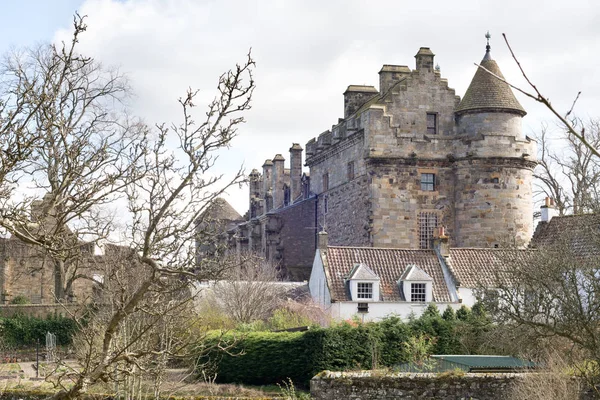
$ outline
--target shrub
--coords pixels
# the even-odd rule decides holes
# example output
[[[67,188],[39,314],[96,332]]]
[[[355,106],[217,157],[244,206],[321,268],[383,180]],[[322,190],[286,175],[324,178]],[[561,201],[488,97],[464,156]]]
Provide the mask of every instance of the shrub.
[[[67,345],[72,342],[72,338],[77,329],[75,321],[69,318],[57,316],[49,316],[44,319],[17,314],[16,316],[5,318],[0,318],[0,324],[2,328],[2,334],[6,344],[17,346],[32,346],[36,344],[37,340],[44,344],[47,332],[55,333],[58,345]]]
[[[25,296],[21,295],[17,295],[11,300],[10,304],[19,305],[30,304],[30,300]]]

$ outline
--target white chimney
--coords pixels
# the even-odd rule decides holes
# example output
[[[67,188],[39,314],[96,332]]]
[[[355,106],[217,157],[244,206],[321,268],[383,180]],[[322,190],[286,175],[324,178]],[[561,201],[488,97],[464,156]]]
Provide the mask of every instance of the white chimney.
[[[546,196],[545,203],[541,208],[541,221],[544,222],[549,222],[553,217],[558,215],[558,213],[555,207],[554,200]]]

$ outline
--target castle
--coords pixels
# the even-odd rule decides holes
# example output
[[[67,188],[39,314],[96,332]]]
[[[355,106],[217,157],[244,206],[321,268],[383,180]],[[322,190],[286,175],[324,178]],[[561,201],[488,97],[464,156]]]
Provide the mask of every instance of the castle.
[[[317,232],[327,230],[329,245],[419,249],[430,248],[436,227],[444,226],[453,248],[491,248],[526,245],[532,236],[533,218],[531,182],[535,165],[535,143],[521,133],[522,118],[526,113],[503,78],[497,63],[492,58],[488,41],[484,57],[462,99],[449,86],[434,63],[434,53],[424,46],[417,53],[415,70],[403,65],[384,65],[379,72],[379,87],[350,85],[344,93],[344,116],[331,128],[305,144],[305,164],[310,172],[302,172],[302,147],[295,143],[290,149],[290,168],[285,168],[285,159],[280,153],[265,161],[261,172],[255,169],[250,174],[249,212],[247,220],[229,229],[229,245],[239,251],[255,251],[274,263],[279,263],[293,278],[304,279],[310,273],[317,242]]]

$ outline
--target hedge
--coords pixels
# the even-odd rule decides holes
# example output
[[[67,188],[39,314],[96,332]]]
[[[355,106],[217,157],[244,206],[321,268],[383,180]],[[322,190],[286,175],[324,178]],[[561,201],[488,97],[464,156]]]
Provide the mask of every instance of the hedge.
[[[346,324],[326,329],[319,328],[304,332],[260,332],[248,333],[229,350],[229,354],[213,349],[200,358],[200,364],[214,368],[212,373],[216,373],[217,382],[232,382],[258,385],[280,383],[290,378],[295,384],[306,385],[313,376],[322,370],[370,369],[373,361],[381,357],[390,361],[398,351],[398,340],[403,340],[405,331],[399,330],[394,334],[382,335],[380,327],[375,324],[362,324],[356,327]],[[206,346],[210,348],[216,346],[218,340],[233,343],[236,339],[236,334],[229,334],[222,337],[218,336],[209,337]]]
[[[204,346],[211,350],[199,357],[199,364],[211,374],[216,374],[216,382],[254,384],[258,385],[280,383],[290,378],[296,384],[306,386],[314,375],[323,370],[340,371],[345,370],[368,369],[375,367],[390,367],[410,361],[408,349],[405,344],[411,336],[426,336],[433,339],[433,354],[462,354],[469,350],[460,345],[461,337],[479,335],[487,329],[488,321],[486,315],[472,316],[469,310],[461,310],[460,316],[466,320],[455,318],[454,313],[447,312],[443,318],[437,311],[432,309],[420,318],[411,320],[406,323],[395,317],[388,318],[379,323],[353,324],[345,323],[329,328],[318,328],[304,332],[254,332],[241,335],[238,331],[224,336],[216,335],[209,336]],[[219,340],[235,343],[228,353],[216,350]]]
[[[69,318],[58,316],[49,316],[46,318],[40,318],[16,314],[18,315],[10,317],[4,317],[0,318],[0,327],[2,336],[6,344],[17,346],[35,346],[38,339],[43,344],[45,344],[46,333],[50,332],[56,335],[57,345],[66,345],[71,344],[73,336],[77,329],[75,321]]]

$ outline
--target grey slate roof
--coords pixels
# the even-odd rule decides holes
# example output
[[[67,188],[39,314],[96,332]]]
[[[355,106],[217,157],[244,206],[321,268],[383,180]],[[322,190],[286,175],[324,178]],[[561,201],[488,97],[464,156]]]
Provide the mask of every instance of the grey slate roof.
[[[489,73],[480,67],[483,67],[497,76],[503,79],[504,78],[496,62],[489,55],[488,51],[480,64],[465,94],[455,112],[457,114],[463,114],[469,112],[494,111],[504,111],[513,112],[523,116],[526,115],[526,112],[515,97],[509,85]]]
[[[398,280],[410,265],[416,265],[432,277],[433,300],[439,302],[447,302],[451,300],[444,278],[442,269],[434,250],[397,249],[387,248],[353,247],[343,247],[329,246],[325,258],[326,274],[333,301],[351,301],[347,288],[346,280],[356,263],[365,263],[380,279],[380,294],[383,301],[401,301],[405,300],[399,289]]]
[[[600,256],[600,214],[585,214],[581,215],[573,215],[558,217],[554,217],[548,222],[540,222],[536,228],[531,242],[529,247],[540,248],[548,247],[553,248],[566,248],[575,255],[581,257],[596,257]]]
[[[242,220],[243,218],[225,199],[221,198],[217,198],[213,200],[213,201],[202,214],[201,219],[209,219],[215,221],[233,221]]]

